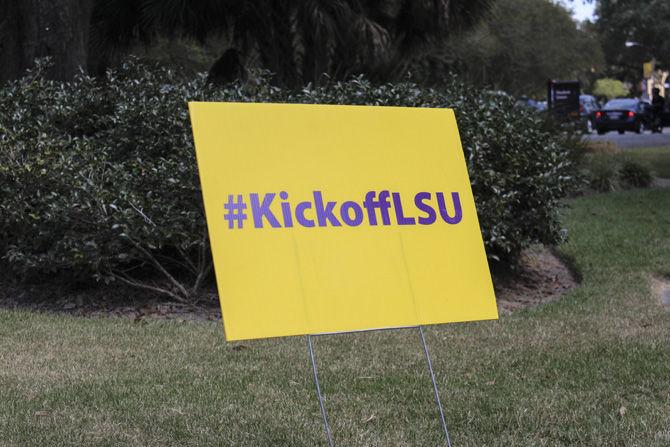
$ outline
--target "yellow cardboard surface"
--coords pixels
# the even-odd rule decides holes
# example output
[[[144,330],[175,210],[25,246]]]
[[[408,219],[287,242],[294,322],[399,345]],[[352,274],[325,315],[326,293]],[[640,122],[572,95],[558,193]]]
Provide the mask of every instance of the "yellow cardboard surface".
[[[451,109],[193,102],[189,105],[225,331],[228,340],[350,331],[498,318],[495,298],[454,113]],[[446,219],[439,210],[438,193],[442,193]],[[403,210],[399,216],[394,194]],[[317,193],[324,204],[319,208]]]

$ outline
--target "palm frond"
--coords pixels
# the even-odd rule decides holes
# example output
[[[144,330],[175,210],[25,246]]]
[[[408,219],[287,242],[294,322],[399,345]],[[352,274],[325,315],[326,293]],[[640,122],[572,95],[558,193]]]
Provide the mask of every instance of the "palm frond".
[[[405,69],[410,64],[444,44],[446,35],[473,25],[489,7],[493,0],[201,0],[96,0],[92,29],[92,40],[99,49],[124,49],[139,40],[149,40],[158,36],[189,36],[202,41],[210,35],[224,32],[232,37],[233,45],[245,60],[257,59],[262,66],[274,72],[279,83],[291,85],[318,81],[325,72],[335,80],[359,73],[396,73]]]

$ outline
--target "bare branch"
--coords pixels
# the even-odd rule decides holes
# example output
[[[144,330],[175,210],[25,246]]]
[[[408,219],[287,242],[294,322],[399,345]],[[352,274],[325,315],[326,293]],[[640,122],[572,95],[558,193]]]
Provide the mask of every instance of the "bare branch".
[[[202,283],[206,278],[212,270],[213,264],[210,262],[201,270],[197,277],[192,290],[193,295],[196,295],[197,293],[200,289],[202,285]]]
[[[192,273],[197,274],[199,268],[200,267],[195,265],[188,255],[181,247],[177,246],[177,250],[178,252],[184,260],[186,262],[180,262],[175,260],[172,262],[175,262],[191,271]]]
[[[187,299],[182,297],[167,289],[162,288],[150,285],[150,284],[138,282],[131,279],[125,275],[118,273],[119,272],[110,271],[111,276],[116,279],[124,283],[133,287],[139,288],[156,292],[161,294],[166,295],[177,301],[181,303],[188,304],[192,303]]]
[[[155,227],[156,227],[156,225],[142,210],[137,208],[132,202],[128,201],[128,202],[134,210],[144,218],[145,222],[150,224]]]
[[[140,244],[134,240],[126,234],[122,235],[127,238],[133,245],[145,255],[148,259],[182,294],[187,299],[190,295],[184,286],[172,276],[154,256]]]

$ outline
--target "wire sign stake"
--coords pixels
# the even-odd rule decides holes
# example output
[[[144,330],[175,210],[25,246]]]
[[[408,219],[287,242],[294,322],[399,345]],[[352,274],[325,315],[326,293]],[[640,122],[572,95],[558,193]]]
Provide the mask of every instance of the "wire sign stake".
[[[312,340],[312,335],[307,334],[308,348],[312,366],[314,380],[321,413],[328,442],[329,447],[335,446],[327,414],[318,376],[318,370],[316,362]],[[420,338],[427,363],[433,387],[434,396],[439,412],[440,419],[444,432],[447,447],[452,447],[442,405],[440,399],[437,385],[431,359],[424,335],[423,326],[415,326],[419,331]]]
[[[324,426],[328,441],[330,447],[334,447],[334,443],[325,407],[318,377],[318,371],[313,348],[312,340],[312,336],[308,334],[307,336],[309,352],[313,371],[313,375],[320,407],[322,418],[323,418]]]
[[[435,400],[438,407],[441,421],[444,431],[448,447],[451,447],[451,443],[445,418],[443,408],[440,401],[438,389],[434,373],[431,359],[425,339],[423,330],[423,326],[418,326],[421,341],[423,346],[425,357],[427,361],[432,382]]]

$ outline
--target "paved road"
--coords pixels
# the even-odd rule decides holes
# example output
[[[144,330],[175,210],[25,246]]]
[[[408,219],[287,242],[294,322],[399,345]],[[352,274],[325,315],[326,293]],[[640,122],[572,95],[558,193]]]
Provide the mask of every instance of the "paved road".
[[[641,134],[636,134],[631,132],[627,132],[623,135],[620,135],[616,132],[609,132],[606,134],[601,136],[594,133],[585,137],[586,138],[593,141],[612,141],[620,147],[624,149],[644,148],[655,147],[670,147],[670,128],[667,126],[661,134],[653,134],[649,132],[644,132]]]

